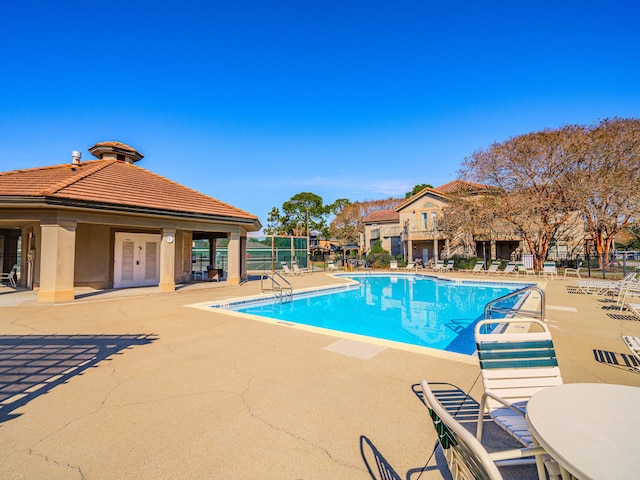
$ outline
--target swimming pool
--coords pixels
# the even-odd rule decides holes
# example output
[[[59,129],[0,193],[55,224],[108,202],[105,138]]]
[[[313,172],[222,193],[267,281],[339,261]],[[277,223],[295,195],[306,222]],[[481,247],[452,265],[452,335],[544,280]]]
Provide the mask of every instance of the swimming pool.
[[[294,297],[293,301],[281,303],[277,301],[244,302],[223,306],[242,313],[349,333],[471,355],[475,352],[473,330],[475,323],[483,317],[484,308],[487,303],[508,293],[523,288],[525,284],[480,282],[458,282],[417,275],[348,275],[359,284],[351,288],[338,288],[326,293],[311,293]],[[519,295],[508,300],[514,305],[519,299]]]

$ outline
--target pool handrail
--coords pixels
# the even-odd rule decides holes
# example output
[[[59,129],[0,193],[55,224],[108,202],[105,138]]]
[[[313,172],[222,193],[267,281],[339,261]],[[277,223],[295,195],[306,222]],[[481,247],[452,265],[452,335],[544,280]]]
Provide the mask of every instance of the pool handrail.
[[[283,277],[280,273],[276,272],[271,275],[267,274],[261,276],[261,290],[264,294],[265,291],[272,291],[276,297],[278,297],[282,304],[286,294],[291,302],[293,298],[293,288],[290,282]],[[265,277],[271,280],[271,288],[265,287],[263,282]],[[277,281],[275,277],[279,277],[286,285],[284,287]],[[284,292],[286,288],[287,292]]]
[[[533,318],[545,322],[546,311],[545,304],[545,295],[543,290],[539,287],[535,285],[530,285],[509,293],[486,304],[484,311],[484,320],[493,319],[493,313],[499,313],[504,314],[505,317],[518,317]],[[536,291],[540,296],[540,304],[538,310],[525,310],[521,308],[511,307],[499,307],[494,305],[509,298],[526,293],[528,297],[530,291]],[[517,305],[521,305],[520,301]]]

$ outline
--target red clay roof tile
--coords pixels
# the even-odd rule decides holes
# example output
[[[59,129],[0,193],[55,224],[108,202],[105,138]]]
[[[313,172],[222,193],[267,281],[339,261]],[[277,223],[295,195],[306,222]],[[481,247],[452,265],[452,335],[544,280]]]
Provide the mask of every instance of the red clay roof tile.
[[[110,159],[83,162],[75,167],[68,164],[5,172],[0,173],[0,196],[49,197],[145,208],[175,212],[179,212],[257,220],[257,217],[237,208],[172,181],[166,178],[134,165]]]

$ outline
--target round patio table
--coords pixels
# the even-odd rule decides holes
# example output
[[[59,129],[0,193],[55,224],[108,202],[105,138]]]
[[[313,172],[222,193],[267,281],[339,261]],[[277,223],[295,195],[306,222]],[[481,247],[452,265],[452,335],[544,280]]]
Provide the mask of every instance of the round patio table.
[[[580,480],[597,479],[621,479],[640,478],[640,465],[637,460],[640,442],[640,388],[630,386],[603,384],[566,384],[547,388],[533,395],[527,405],[527,417],[534,439],[565,469]]]

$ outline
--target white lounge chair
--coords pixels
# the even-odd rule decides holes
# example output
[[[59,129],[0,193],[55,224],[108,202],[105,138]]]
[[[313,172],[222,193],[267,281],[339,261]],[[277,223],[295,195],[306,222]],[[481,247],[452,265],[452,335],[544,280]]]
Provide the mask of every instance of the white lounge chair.
[[[413,262],[409,262],[404,269],[407,270],[417,270],[416,264]]]
[[[640,365],[640,337],[632,336],[625,336],[621,336],[623,341],[629,350],[632,354],[637,360]],[[632,367],[636,370],[640,370],[640,367]]]
[[[527,275],[536,275],[535,270],[527,268],[524,262],[515,262],[517,263],[517,267],[518,273],[523,273]]]
[[[398,268],[398,262],[396,261],[391,261],[390,264],[390,270],[397,270]]]
[[[339,270],[337,266],[335,265],[334,261],[331,261],[331,260],[327,262],[327,264],[329,271],[335,271]]]
[[[296,273],[290,269],[286,263],[287,262],[281,262],[282,268],[285,275],[296,275]]]
[[[434,266],[433,267],[433,271],[439,271],[444,270],[445,264],[444,265],[444,260],[438,260]]]
[[[551,261],[545,261],[543,264],[543,269],[540,273],[540,276],[544,276],[545,278],[550,277],[553,279],[557,279],[558,275],[557,267],[556,266],[555,262]]]
[[[504,429],[525,446],[533,446],[533,440],[525,416],[527,403],[533,394],[545,388],[563,383],[554,348],[550,331],[543,322],[533,319],[498,319],[482,320],[476,325],[474,333],[484,389],[478,420],[477,438],[481,441],[483,428],[484,414],[488,413],[495,423]],[[483,333],[490,327],[496,327],[491,333]]]
[[[620,295],[621,291],[629,284],[638,281],[636,270],[626,275],[622,280],[616,281],[607,280],[581,279],[575,281],[578,288],[582,293],[593,295]]]
[[[472,270],[470,270],[470,273],[474,274],[475,273],[483,273],[484,269],[484,262],[482,261],[477,261]]]
[[[620,286],[620,291],[618,299],[618,303],[620,306],[620,310],[626,309],[626,310],[631,312],[636,318],[640,320],[640,283],[634,281],[632,282],[627,282]]]
[[[454,271],[454,260],[448,260],[448,262],[445,266],[443,270],[444,271],[446,272],[447,271],[451,272]]]
[[[305,269],[301,269],[295,262],[293,264],[292,262],[292,267],[294,274],[301,275],[303,275],[307,273],[311,273],[310,269],[303,268]]]
[[[500,264],[500,261],[493,261],[485,273],[488,274],[494,273],[498,273]]]
[[[504,270],[498,272],[505,275],[513,273],[513,274],[518,275],[517,264],[516,262],[508,262]]]
[[[4,283],[6,280],[12,287],[16,288],[15,276],[17,271],[17,264],[14,264],[12,268],[9,273],[0,273],[0,284]]]
[[[565,268],[564,271],[563,280],[566,280],[567,275],[574,275],[579,279],[581,278],[580,274],[581,264],[582,266],[582,261],[578,261],[576,265],[576,268]]]
[[[546,478],[542,464],[542,457],[545,453],[541,447],[514,449],[489,453],[481,443],[462,425],[457,421],[453,417],[433,393],[428,382],[422,379],[421,386],[425,401],[447,463],[454,479],[467,480],[485,479],[492,480],[503,480],[502,475],[498,469],[497,465],[517,465],[522,457],[535,456],[538,460],[538,471],[540,478]]]

